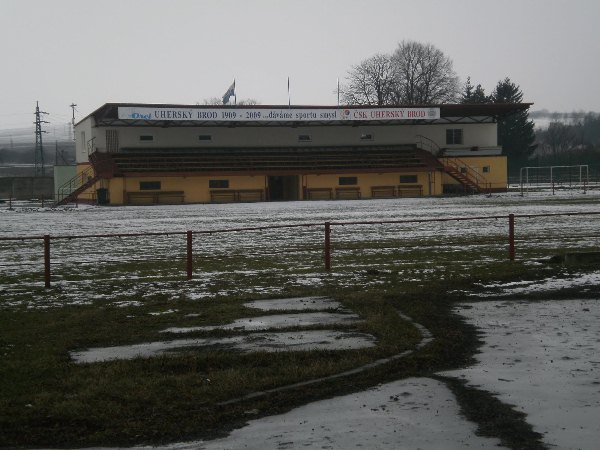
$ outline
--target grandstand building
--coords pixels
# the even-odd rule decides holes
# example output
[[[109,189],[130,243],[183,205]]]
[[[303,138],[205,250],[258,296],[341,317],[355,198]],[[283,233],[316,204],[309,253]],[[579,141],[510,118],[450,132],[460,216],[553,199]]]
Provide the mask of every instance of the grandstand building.
[[[276,106],[217,106],[109,103],[96,110],[76,125],[77,176],[59,189],[58,202],[66,203],[78,199],[113,205],[144,204],[386,198],[412,196],[435,196],[450,192],[483,192],[504,191],[507,187],[507,160],[497,142],[497,121],[504,116],[528,108],[531,104],[451,104],[414,107]]]

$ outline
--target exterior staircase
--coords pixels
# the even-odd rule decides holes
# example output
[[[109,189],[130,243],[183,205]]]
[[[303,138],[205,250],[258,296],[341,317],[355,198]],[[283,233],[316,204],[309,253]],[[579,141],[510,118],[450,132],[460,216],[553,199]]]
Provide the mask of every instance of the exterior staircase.
[[[57,191],[57,198],[53,207],[59,206],[76,201],[80,194],[92,187],[103,178],[112,178],[116,171],[116,166],[110,155],[95,151],[89,155],[89,160],[91,164],[84,170],[80,172],[74,177],[59,187]]]
[[[79,195],[99,181],[100,177],[96,176],[94,170],[93,166],[90,166],[83,171],[79,173],[74,177],[58,188],[58,197],[53,207],[59,206],[76,201]]]
[[[440,148],[436,142],[431,139],[421,135],[416,135],[416,144],[418,148],[426,150],[436,157],[444,165],[444,171],[453,178],[464,186],[468,190],[474,193],[487,193],[491,192],[491,183],[488,182],[483,175],[473,169],[465,162],[455,157],[443,157],[444,151]]]
[[[487,193],[491,192],[491,184],[478,172],[473,169],[466,163],[458,158],[452,157],[454,158],[443,158],[444,171],[464,186],[468,190],[474,193]]]

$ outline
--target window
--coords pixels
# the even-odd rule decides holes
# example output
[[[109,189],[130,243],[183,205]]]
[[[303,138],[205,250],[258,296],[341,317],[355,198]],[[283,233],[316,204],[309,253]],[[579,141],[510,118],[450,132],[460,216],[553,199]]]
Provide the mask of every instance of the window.
[[[465,174],[467,173],[467,168],[468,167],[464,166],[460,168],[460,173]]]
[[[80,145],[81,154],[85,154],[86,152],[86,138],[85,133],[83,130],[80,134],[81,146]]]
[[[161,188],[161,182],[159,181],[143,181],[139,183],[139,186],[140,190],[160,190]]]
[[[212,136],[210,135],[200,135],[199,138],[200,141],[208,142],[212,141]]]
[[[401,175],[400,178],[400,183],[416,183],[418,182],[418,178],[417,175]]]
[[[155,138],[151,135],[140,135],[139,138],[140,141],[153,141],[154,139]]]
[[[364,133],[360,135],[360,140],[363,141],[373,141],[374,139],[374,138],[373,134],[369,133]]]
[[[311,142],[312,140],[312,139],[311,135],[298,135],[298,141],[301,142]]]
[[[446,144],[448,145],[452,145],[463,144],[463,130],[461,129],[447,129],[446,132]]]
[[[483,166],[483,173],[489,173],[490,171],[490,166]]]
[[[116,152],[118,152],[119,148],[119,142],[118,131],[116,130],[106,130],[106,144],[107,152],[111,153]]]
[[[341,186],[346,185],[356,185],[357,183],[357,177],[339,177],[339,183],[337,183]]]
[[[225,179],[226,180],[209,180],[209,188],[214,189],[218,189],[225,188],[223,189],[229,188],[229,180]]]

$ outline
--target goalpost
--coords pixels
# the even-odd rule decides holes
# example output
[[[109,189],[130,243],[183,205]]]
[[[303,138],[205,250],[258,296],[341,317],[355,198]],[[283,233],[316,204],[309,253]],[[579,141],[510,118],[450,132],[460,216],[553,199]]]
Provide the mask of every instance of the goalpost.
[[[585,194],[589,183],[589,170],[588,165],[573,165],[571,166],[550,166],[522,167],[520,170],[520,190],[522,197],[525,191],[533,189],[540,191],[543,190],[552,190],[553,195],[556,189],[582,189]]]

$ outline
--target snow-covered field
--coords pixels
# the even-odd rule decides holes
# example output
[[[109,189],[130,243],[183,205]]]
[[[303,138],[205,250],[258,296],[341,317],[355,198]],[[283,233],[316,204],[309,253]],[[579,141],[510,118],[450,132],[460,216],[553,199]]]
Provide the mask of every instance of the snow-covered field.
[[[333,274],[322,271],[323,228],[301,228],[195,236],[195,254],[208,260],[241,258],[225,270],[197,267],[192,283],[174,280],[172,265],[185,259],[185,237],[179,236],[59,241],[52,248],[54,283],[59,289],[44,294],[41,267],[42,249],[40,241],[0,241],[0,307],[52,307],[98,300],[122,305],[129,293],[149,295],[159,292],[179,298],[200,299],[213,296],[244,293],[254,295],[275,294],[290,286],[317,286],[332,280],[350,285],[374,283],[357,272],[371,267],[388,270],[377,262],[377,254],[393,254],[388,242],[400,238],[423,255],[433,247],[439,255],[461,258],[464,270],[505,253],[508,222],[506,219],[372,226],[360,225],[335,226],[333,230]],[[600,347],[600,300],[543,301],[535,302],[508,300],[463,304],[456,311],[481,330],[484,344],[475,366],[443,375],[467,380],[468,384],[491,392],[523,412],[551,449],[595,449],[600,438],[600,384],[598,351]],[[216,230],[227,228],[332,221],[364,221],[568,213],[600,212],[600,194],[567,192],[557,196],[508,194],[483,197],[403,199],[368,201],[313,202],[139,207],[88,207],[60,210],[21,208],[14,211],[0,210],[0,236],[65,235]],[[455,396],[439,381],[425,378],[396,381],[359,393],[313,403],[281,415],[254,420],[226,438],[210,442],[179,443],[164,447],[171,449],[281,448],[337,448],[423,449],[495,448],[499,441],[476,436],[475,425],[460,416]],[[556,216],[540,218],[517,218],[517,258],[526,253],[534,265],[537,250],[543,256],[566,249],[600,249],[600,216]],[[578,274],[572,271],[568,277],[484,286],[493,295],[513,299],[533,291],[539,293],[559,287],[598,285],[600,270]],[[152,277],[136,271],[125,273],[116,271],[132,258],[141,263],[148,260],[165,263],[165,272]],[[398,272],[422,280],[437,269],[423,256],[420,269],[410,269],[405,253],[392,263]],[[281,255],[281,266],[257,269],[251,265],[263,255]],[[368,268],[349,256],[353,252],[370,261]],[[139,287],[121,281],[139,276]],[[105,268],[100,278],[94,280],[98,268]],[[256,281],[244,285],[244,276]]]
[[[162,292],[194,299],[235,294],[280,294],[283,287],[301,287],[321,285],[326,279],[348,284],[371,281],[357,278],[365,269],[388,270],[392,267],[406,278],[417,280],[427,276],[436,261],[427,255],[452,261],[466,270],[474,265],[507,257],[508,218],[488,220],[332,226],[333,273],[325,275],[323,269],[324,227],[281,228],[272,230],[194,235],[195,274],[193,282],[184,285],[186,245],[185,235],[96,238],[51,241],[52,283],[61,289],[60,299],[40,298],[43,285],[43,251],[41,241],[0,241],[0,270],[6,278],[0,285],[5,307],[22,305],[51,307],[86,302],[90,291],[100,283],[108,285],[109,297],[141,292],[136,284],[120,284],[124,280],[147,282],[143,289],[144,296]],[[434,219],[532,214],[600,212],[600,193],[591,191],[586,194],[569,191],[554,196],[546,194],[523,196],[514,193],[470,197],[340,201],[126,207],[83,207],[52,210],[39,208],[0,209],[0,237],[43,236],[65,236],[99,234],[205,231],[233,228],[304,223]],[[599,215],[531,218],[516,218],[517,256],[542,254],[567,248],[582,250],[600,248]],[[265,284],[248,286],[243,280],[258,275],[265,279]],[[155,262],[151,274],[138,266]],[[380,265],[379,255],[386,255],[388,265]],[[268,266],[260,267],[266,258],[272,258]],[[412,266],[417,253],[419,267]]]

